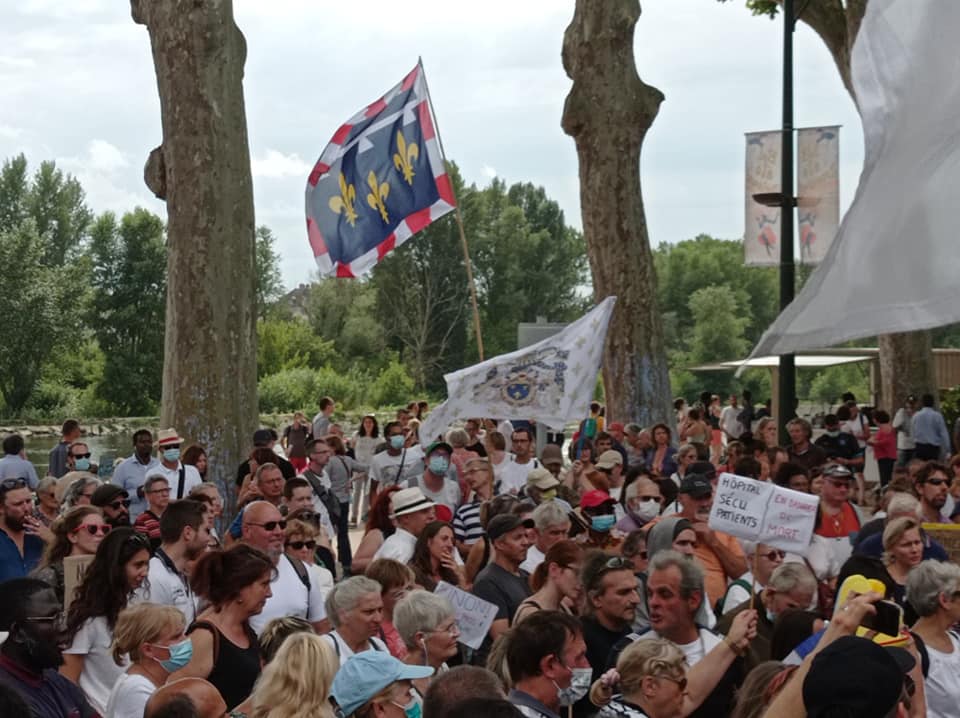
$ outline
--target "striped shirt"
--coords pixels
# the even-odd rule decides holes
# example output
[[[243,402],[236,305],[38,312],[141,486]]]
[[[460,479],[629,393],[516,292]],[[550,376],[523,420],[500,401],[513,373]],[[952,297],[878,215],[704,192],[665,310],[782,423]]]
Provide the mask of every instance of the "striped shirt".
[[[455,540],[469,546],[484,537],[484,531],[480,521],[480,507],[482,502],[477,499],[471,502],[463,504],[456,510],[453,525]]]

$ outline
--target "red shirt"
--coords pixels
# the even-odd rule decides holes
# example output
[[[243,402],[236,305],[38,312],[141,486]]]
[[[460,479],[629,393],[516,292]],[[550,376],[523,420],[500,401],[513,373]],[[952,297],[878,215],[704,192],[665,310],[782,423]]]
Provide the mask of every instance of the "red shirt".
[[[892,429],[881,427],[877,432],[873,438],[872,444],[876,459],[897,459],[896,434]]]
[[[846,538],[852,533],[859,531],[860,523],[855,511],[849,503],[845,502],[839,514],[829,515],[821,509],[821,519],[815,531],[816,534],[827,538]]]

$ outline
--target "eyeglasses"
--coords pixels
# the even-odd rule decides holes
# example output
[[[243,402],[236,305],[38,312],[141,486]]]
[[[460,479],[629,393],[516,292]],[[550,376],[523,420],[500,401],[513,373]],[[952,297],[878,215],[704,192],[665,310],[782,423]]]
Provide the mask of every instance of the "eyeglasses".
[[[653,677],[657,678],[661,678],[667,680],[676,684],[681,692],[685,691],[688,685],[688,681],[686,677],[680,678],[675,678],[665,674],[658,674]]]
[[[129,508],[131,504],[131,500],[127,499],[123,500],[119,500],[111,503],[109,505],[113,510],[118,510],[122,507]]]
[[[96,536],[98,533],[105,536],[111,531],[112,527],[108,524],[85,524],[74,529],[73,533],[78,533],[84,528],[92,536]]]
[[[927,479],[924,483],[935,486],[939,486],[950,483],[949,480],[945,479],[933,478],[935,479]]]
[[[308,548],[310,550],[314,550],[318,543],[314,540],[309,540],[307,541],[296,541],[288,542],[286,545],[291,548],[298,551],[304,548]]]
[[[85,458],[89,459],[91,456],[91,452],[86,452],[88,453],[78,454],[72,454],[70,455],[74,458]]]
[[[144,534],[137,532],[133,532],[125,541],[125,543],[138,545],[152,553],[152,549],[149,538]]]
[[[7,491],[13,490],[19,488],[27,487],[27,479],[16,477],[18,478],[8,478],[0,482],[0,490]]]
[[[760,554],[769,561],[782,560],[785,558],[785,552],[781,550],[773,550],[765,554]]]
[[[447,626],[443,627],[439,627],[433,630],[427,631],[425,633],[445,633],[452,636],[459,635],[460,631],[458,624],[454,621]]]
[[[270,521],[262,523],[248,522],[248,525],[258,526],[261,527],[267,531],[274,531],[278,527],[282,530],[286,529],[287,524],[286,520],[281,519],[281,520]]]
[[[632,569],[633,567],[631,562],[627,559],[617,556],[615,556],[608,559],[604,564],[604,568],[607,570],[614,570],[626,568]]]
[[[144,492],[150,494],[156,494],[154,493],[165,494],[163,493],[169,494],[171,490],[168,486],[167,488],[154,489]]]

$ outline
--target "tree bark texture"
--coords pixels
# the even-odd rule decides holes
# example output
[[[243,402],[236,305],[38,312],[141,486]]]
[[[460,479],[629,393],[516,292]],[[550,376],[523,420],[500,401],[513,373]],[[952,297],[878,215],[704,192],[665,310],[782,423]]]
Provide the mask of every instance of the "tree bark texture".
[[[930,331],[917,331],[878,336],[878,341],[881,382],[879,405],[892,412],[902,406],[906,395],[928,393],[938,395]],[[798,3],[801,11],[799,19],[809,25],[822,39],[834,60],[844,85],[857,107],[858,105],[851,78],[851,55],[869,0],[811,0],[805,3]]]
[[[209,455],[209,477],[229,488],[235,467],[243,461],[258,419],[256,370],[255,231],[252,183],[242,83],[246,49],[244,37],[234,22],[232,0],[130,0],[133,20],[148,27],[161,105],[163,141],[149,158],[144,176],[148,186],[168,203],[168,271],[161,424],[175,427],[187,441],[203,443]]]
[[[641,144],[664,98],[660,91],[642,82],[635,66],[633,48],[634,28],[641,12],[638,0],[577,0],[573,20],[564,33],[562,56],[565,72],[574,81],[563,108],[562,125],[564,131],[575,139],[579,162],[580,194],[583,228],[597,302],[612,294],[619,297],[609,326],[603,364],[608,420],[635,421],[647,426],[662,421],[671,424],[669,376],[660,315],[655,294],[656,280],[639,183]]]

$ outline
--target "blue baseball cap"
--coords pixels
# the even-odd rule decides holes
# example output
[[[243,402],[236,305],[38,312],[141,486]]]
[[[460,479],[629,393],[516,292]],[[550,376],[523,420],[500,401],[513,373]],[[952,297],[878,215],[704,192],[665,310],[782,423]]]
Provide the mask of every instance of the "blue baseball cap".
[[[350,716],[395,681],[425,678],[434,674],[434,667],[405,664],[386,652],[370,649],[352,656],[343,663],[335,676],[332,687],[332,694],[345,716]]]

